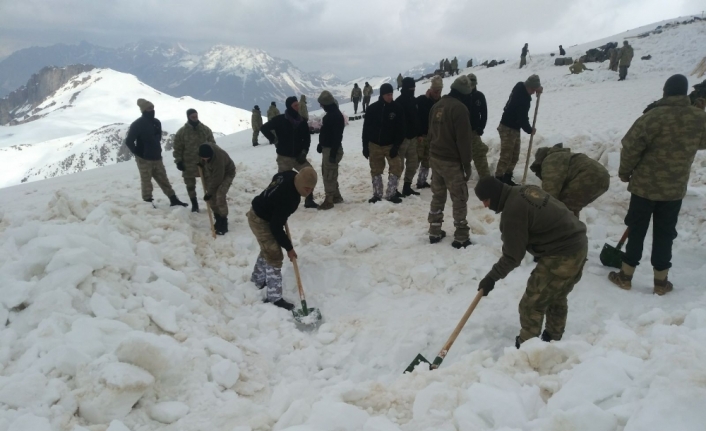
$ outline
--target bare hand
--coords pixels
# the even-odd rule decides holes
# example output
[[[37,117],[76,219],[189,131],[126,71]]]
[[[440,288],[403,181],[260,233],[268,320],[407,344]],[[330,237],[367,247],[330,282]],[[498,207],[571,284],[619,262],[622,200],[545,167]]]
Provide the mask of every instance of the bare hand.
[[[541,86],[539,87],[535,90],[538,95],[541,95],[543,91],[543,87]]]
[[[287,256],[289,257],[290,261],[293,261],[297,259],[298,257],[298,256],[294,249],[291,250],[287,252]]]
[[[536,133],[536,128],[532,128],[532,132],[531,135],[535,135]]]

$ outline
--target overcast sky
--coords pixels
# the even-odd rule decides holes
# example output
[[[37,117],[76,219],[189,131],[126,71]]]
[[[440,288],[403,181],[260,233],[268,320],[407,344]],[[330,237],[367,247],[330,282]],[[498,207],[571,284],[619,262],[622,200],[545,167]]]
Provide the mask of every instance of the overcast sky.
[[[477,58],[516,57],[522,45],[528,41],[531,52],[547,52],[562,44],[566,47],[613,35],[643,25],[688,14],[700,14],[705,7],[702,0],[376,0],[0,0],[0,59],[24,47],[49,45],[60,42],[75,43],[84,40],[95,44],[114,47],[144,39],[180,43],[196,52],[217,44],[242,45],[264,49],[272,55],[290,60],[303,71],[330,71],[345,79],[376,75],[392,75],[426,61],[438,61],[441,57],[470,56]]]

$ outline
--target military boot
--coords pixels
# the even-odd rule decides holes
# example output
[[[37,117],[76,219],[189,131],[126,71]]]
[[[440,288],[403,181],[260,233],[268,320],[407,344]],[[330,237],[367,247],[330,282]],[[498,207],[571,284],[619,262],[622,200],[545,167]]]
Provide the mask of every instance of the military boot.
[[[669,269],[661,271],[654,270],[654,293],[660,296],[662,296],[672,291],[673,289],[673,284],[669,281],[667,276]]]
[[[318,210],[326,210],[334,208],[334,199],[332,195],[326,195],[324,202],[318,206]]]
[[[502,181],[506,184],[512,186],[517,186],[517,185],[513,180],[513,174],[511,173],[507,173],[503,175],[503,179],[500,181]]]
[[[549,342],[552,341],[552,337],[548,334],[546,330],[545,329],[541,335],[541,340],[545,342]]]
[[[220,216],[220,225],[218,225],[215,229],[217,235],[225,235],[228,231],[228,221],[227,216]]]
[[[315,209],[318,208],[319,205],[315,203],[313,196],[313,192],[305,198],[305,208],[311,208]]]
[[[446,237],[446,232],[443,230],[439,230],[438,233],[433,233],[435,234],[430,233],[429,236],[430,244],[434,244],[439,243],[442,239]]]
[[[263,302],[268,303],[272,302],[271,303],[276,306],[284,309],[290,311],[294,309],[295,308],[293,304],[287,301],[282,298],[279,299],[273,302],[267,299]]]
[[[344,203],[344,199],[343,199],[341,194],[338,191],[334,194],[333,199],[333,203],[336,204]]]
[[[403,188],[403,190],[402,194],[406,197],[412,195],[420,195],[420,193],[413,190],[411,186],[411,182],[405,182]]]
[[[214,220],[214,224],[213,227],[215,232],[218,232],[221,226],[221,216],[218,214],[214,212],[213,215]]]
[[[471,239],[468,239],[462,242],[457,240],[453,241],[452,246],[456,249],[466,248],[467,246],[472,245],[472,242],[469,240]]]
[[[185,207],[189,205],[187,204],[182,202],[175,196],[177,195],[173,195],[169,197],[170,202],[170,206],[181,206]]]
[[[196,197],[191,197],[193,198],[190,198],[192,206],[191,211],[192,212],[199,213],[199,209],[198,200]]]
[[[379,202],[382,198],[383,190],[382,175],[377,175],[372,178],[373,193],[373,197],[367,202],[374,203]]]
[[[397,204],[402,202],[401,197],[400,199],[401,194],[397,190],[398,182],[399,178],[395,175],[389,174],[388,178],[388,182],[386,196],[386,200],[393,203]]]
[[[630,290],[632,286],[631,283],[635,269],[635,268],[623,262],[620,271],[618,272],[613,271],[609,273],[608,279],[622,289],[626,290]]]

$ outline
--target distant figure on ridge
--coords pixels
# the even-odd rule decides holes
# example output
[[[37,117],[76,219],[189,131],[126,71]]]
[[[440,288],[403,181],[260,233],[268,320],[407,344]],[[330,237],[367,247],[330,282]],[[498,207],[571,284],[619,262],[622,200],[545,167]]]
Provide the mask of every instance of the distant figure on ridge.
[[[354,114],[357,114],[358,105],[362,97],[362,92],[357,83],[355,83],[351,93],[351,99],[354,105]]]
[[[402,87],[402,84],[403,78],[401,73],[399,73],[397,79],[397,88],[398,92]]]
[[[253,130],[252,145],[254,146],[258,146],[258,140],[260,129],[262,126],[263,122],[260,109],[258,105],[255,105],[252,111],[251,122],[251,126]]]
[[[618,56],[619,60],[619,81],[624,81],[627,76],[629,66],[630,68],[631,63],[634,53],[632,46],[630,46],[627,40],[625,40]]]
[[[565,56],[566,54],[566,53],[563,47],[561,46],[563,45],[559,45],[559,48],[560,56]]]
[[[370,103],[371,97],[374,91],[373,89],[368,82],[366,82],[363,89],[363,106],[362,104],[363,113],[365,113]]]
[[[526,58],[529,52],[528,47],[528,43],[525,43],[524,47],[522,48],[521,55],[521,60],[519,68],[521,69],[522,67],[526,65]]]
[[[456,57],[455,56],[451,62],[451,75],[453,76],[454,74],[458,75],[459,73],[459,68],[458,61]]]

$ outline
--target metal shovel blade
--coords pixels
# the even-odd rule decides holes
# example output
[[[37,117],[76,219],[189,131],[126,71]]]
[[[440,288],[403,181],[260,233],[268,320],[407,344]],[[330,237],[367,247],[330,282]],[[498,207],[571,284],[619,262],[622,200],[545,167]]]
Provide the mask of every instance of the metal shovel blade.
[[[306,311],[303,309],[298,309],[292,310],[294,319],[299,323],[305,325],[314,325],[322,320],[322,316],[320,311],[316,308],[307,308]]]
[[[418,354],[414,359],[410,365],[406,368],[405,373],[409,372],[413,372],[413,371],[416,367],[417,366],[423,362],[424,363],[428,364],[431,369],[431,363],[424,357],[420,354]]]
[[[621,268],[623,255],[624,253],[620,250],[615,247],[605,243],[600,254],[600,258],[601,262],[604,266],[616,268]]]

